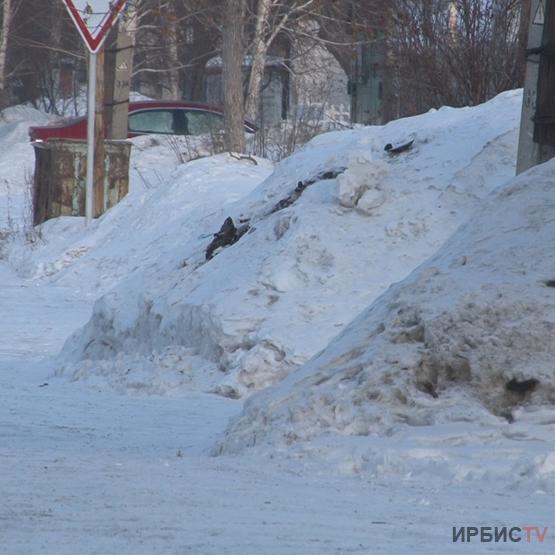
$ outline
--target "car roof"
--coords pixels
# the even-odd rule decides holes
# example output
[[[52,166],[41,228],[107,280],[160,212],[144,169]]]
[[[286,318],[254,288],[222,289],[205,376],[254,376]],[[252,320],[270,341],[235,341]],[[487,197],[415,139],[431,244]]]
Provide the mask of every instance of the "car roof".
[[[223,113],[222,108],[203,103],[186,101],[172,100],[142,100],[140,101],[130,101],[129,106],[129,110],[136,110],[158,108],[170,108],[193,109],[206,110],[219,113]]]
[[[129,111],[136,111],[160,108],[168,108],[193,109],[209,111],[224,116],[223,108],[203,103],[189,101],[169,100],[139,100],[139,101],[129,101]],[[29,129],[52,129],[63,128],[77,124],[87,120],[87,116],[77,116],[79,117],[64,118],[57,122],[44,126],[34,126]],[[255,131],[258,127],[251,122],[245,119],[245,123]]]

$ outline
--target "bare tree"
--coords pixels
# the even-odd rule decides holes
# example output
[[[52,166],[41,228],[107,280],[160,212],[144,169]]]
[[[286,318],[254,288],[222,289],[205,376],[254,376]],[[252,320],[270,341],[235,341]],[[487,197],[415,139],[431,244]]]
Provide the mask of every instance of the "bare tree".
[[[244,46],[244,37],[246,4],[246,0],[225,0],[222,39],[222,63],[223,69],[224,105],[225,147],[229,151],[245,152],[243,76],[242,71],[245,51]]]
[[[258,0],[257,7],[254,18],[254,35],[250,50],[250,70],[245,103],[245,110],[248,117],[254,121],[258,121],[258,113],[263,79],[268,51],[280,33],[286,30],[290,33],[292,28],[289,24],[294,22],[298,25],[300,20],[308,18],[312,16],[311,8],[316,4],[316,0],[291,0],[285,3],[278,0]]]
[[[161,20],[162,30],[162,37],[165,50],[168,70],[167,75],[168,86],[162,92],[163,98],[176,99],[180,97],[180,72],[181,66],[179,58],[179,51],[178,20],[175,1],[169,1],[167,2],[160,2],[160,9],[164,16]]]
[[[3,0],[2,5],[2,20],[0,42],[0,107],[4,107],[7,102],[7,58],[8,42],[12,17],[12,5],[11,0]]]
[[[523,75],[521,24],[523,0],[394,0],[394,25],[388,38],[389,46],[394,54],[395,71],[400,98],[400,116],[443,105],[474,105],[485,101],[501,91],[520,86]]]

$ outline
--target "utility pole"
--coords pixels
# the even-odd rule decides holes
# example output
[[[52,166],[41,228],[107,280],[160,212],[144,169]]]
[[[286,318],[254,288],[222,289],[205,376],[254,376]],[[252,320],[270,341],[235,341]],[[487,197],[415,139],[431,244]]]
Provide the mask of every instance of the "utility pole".
[[[517,164],[517,175],[532,167],[555,157],[555,0],[532,0],[531,5],[526,69]]]
[[[128,110],[130,89],[131,69],[133,61],[133,44],[132,37],[116,25],[109,35],[104,48],[105,52],[105,96],[104,100],[107,128],[107,139],[118,140],[127,139],[128,131]]]

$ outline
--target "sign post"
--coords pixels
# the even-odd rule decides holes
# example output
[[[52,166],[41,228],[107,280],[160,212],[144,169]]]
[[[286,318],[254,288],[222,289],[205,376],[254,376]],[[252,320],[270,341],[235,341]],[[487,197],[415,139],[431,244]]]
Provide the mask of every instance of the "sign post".
[[[91,221],[93,216],[94,198],[94,165],[95,143],[95,110],[96,88],[96,76],[97,54],[90,52],[89,57],[88,87],[87,122],[87,154],[86,177],[86,194],[85,198],[86,214],[86,220],[87,226]]]
[[[545,31],[549,29],[547,17],[553,18],[555,0],[532,0],[529,26],[527,59],[523,98],[517,164],[517,175],[534,166],[544,162],[555,156],[555,147],[538,139],[537,127],[540,122],[538,110],[540,103],[541,92],[538,87],[541,81],[542,59],[545,44],[554,38]]]
[[[94,161],[95,121],[96,75],[96,55],[126,4],[127,0],[62,0],[86,45],[90,53],[89,57],[87,131],[87,161],[86,184],[86,223],[90,223],[93,217],[94,199]]]

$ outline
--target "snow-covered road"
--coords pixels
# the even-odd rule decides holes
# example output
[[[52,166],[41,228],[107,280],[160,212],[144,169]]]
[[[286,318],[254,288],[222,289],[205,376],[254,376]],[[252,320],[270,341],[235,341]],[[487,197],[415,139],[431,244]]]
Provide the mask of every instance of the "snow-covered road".
[[[226,425],[228,418],[240,409],[240,403],[209,395],[195,394],[175,399],[152,397],[123,397],[110,392],[100,392],[75,384],[48,379],[51,363],[40,358],[56,353],[66,336],[89,315],[89,303],[76,301],[69,290],[21,281],[1,265],[0,307],[3,315],[0,325],[0,554],[151,553],[333,553],[341,546],[349,553],[366,552],[371,538],[368,527],[380,514],[360,491],[360,482],[339,480],[324,482],[317,476],[309,478],[299,470],[274,468],[267,461],[207,457],[206,451]]]
[[[267,461],[208,457],[205,452],[230,417],[241,408],[239,403],[201,393],[175,399],[148,397],[124,397],[46,378],[50,365],[39,357],[57,352],[64,338],[88,313],[87,302],[77,303],[67,289],[44,286],[39,288],[19,280],[2,267],[0,355],[0,492],[0,552],[4,554],[147,553],[332,553],[341,545],[348,553],[366,552],[371,537],[367,528],[380,514],[360,491],[360,482],[339,480],[324,483],[318,475],[310,479],[289,469],[272,468]]]
[[[476,524],[509,525],[541,524],[546,520],[545,505],[537,503],[538,497],[522,498],[516,508],[509,493],[493,495],[463,484],[445,490],[419,481],[393,484],[328,473],[311,461],[271,460],[252,457],[210,457],[206,453],[231,416],[239,412],[241,403],[204,394],[192,394],[178,398],[122,396],[47,377],[52,368],[40,358],[57,352],[66,336],[86,318],[90,308],[87,301],[77,302],[70,290],[21,281],[1,265],[0,305],[2,314],[0,340],[0,553],[4,555],[56,554],[170,554],[299,555],[390,553],[466,553],[469,546],[451,543],[451,526]],[[472,552],[521,552],[522,544],[475,545]],[[545,545],[525,545],[533,553],[547,553]]]

